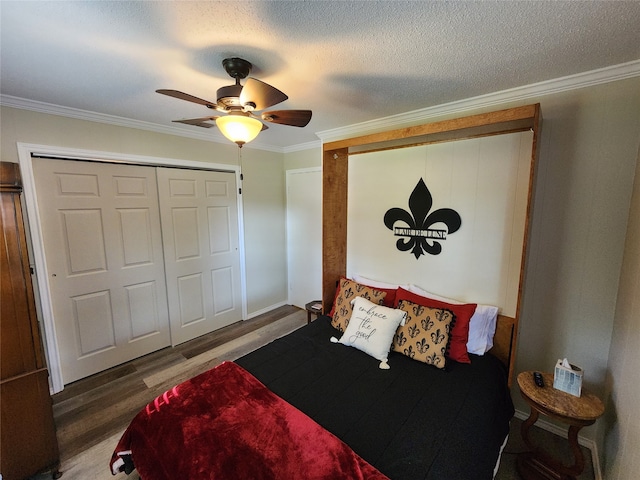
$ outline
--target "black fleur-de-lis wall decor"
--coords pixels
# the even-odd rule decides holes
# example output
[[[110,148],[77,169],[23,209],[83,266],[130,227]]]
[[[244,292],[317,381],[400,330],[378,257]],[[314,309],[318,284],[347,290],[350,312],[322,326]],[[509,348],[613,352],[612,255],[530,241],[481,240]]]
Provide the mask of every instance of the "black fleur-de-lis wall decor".
[[[388,210],[384,216],[384,223],[386,227],[393,231],[394,235],[400,237],[395,244],[399,251],[410,251],[417,259],[425,253],[437,256],[443,250],[440,241],[446,240],[448,234],[456,232],[461,227],[461,217],[455,210],[448,208],[438,209],[430,213],[433,202],[431,194],[425,183],[421,177],[410,196],[408,203],[410,212],[401,208],[395,207]],[[429,227],[439,223],[445,225],[446,229]]]

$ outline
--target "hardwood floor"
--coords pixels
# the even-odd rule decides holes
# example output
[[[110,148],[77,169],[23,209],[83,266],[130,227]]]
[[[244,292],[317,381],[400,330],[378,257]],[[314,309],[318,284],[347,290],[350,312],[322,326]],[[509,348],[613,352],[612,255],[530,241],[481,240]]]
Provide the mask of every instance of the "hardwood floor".
[[[294,306],[284,306],[247,321],[237,323],[172,348],[167,348],[70,384],[61,392],[53,396],[53,407],[62,462],[99,443],[125,428],[138,411],[157,396],[178,383],[194,376],[226,360],[236,358],[281,335],[306,323],[306,312]],[[280,329],[277,322],[288,317],[288,321]]]

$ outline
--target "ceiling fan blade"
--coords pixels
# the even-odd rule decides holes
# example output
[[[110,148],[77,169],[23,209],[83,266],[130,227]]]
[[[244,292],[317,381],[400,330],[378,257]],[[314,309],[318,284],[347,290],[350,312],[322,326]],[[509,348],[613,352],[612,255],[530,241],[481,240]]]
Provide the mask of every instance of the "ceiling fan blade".
[[[165,95],[199,104],[206,106],[206,107],[216,109],[216,103],[193,96],[176,90],[166,89],[160,89],[155,92]]]
[[[286,125],[300,127],[305,127],[311,119],[312,115],[312,110],[279,110],[275,111],[262,112],[262,119],[269,122]]]
[[[254,110],[261,110],[282,102],[288,99],[288,96],[276,88],[259,80],[252,78],[248,78],[243,87],[240,96],[240,104],[244,106],[248,103],[252,103],[255,104]]]
[[[206,128],[211,128],[217,126],[212,123],[204,123],[210,121],[214,121],[219,117],[213,116],[211,117],[205,117],[193,119],[173,120],[173,122],[178,123],[182,123],[195,126]]]

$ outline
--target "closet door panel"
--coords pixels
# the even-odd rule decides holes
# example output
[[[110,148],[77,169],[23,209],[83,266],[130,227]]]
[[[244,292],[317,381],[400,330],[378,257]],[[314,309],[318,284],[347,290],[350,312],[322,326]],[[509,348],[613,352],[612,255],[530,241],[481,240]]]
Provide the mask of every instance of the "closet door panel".
[[[241,298],[237,192],[234,173],[158,168],[158,184],[161,212],[172,340],[174,345],[213,331],[242,319]]]
[[[45,252],[63,380],[66,384],[170,345],[163,253],[155,168],[151,167],[67,160],[33,159],[33,165]]]

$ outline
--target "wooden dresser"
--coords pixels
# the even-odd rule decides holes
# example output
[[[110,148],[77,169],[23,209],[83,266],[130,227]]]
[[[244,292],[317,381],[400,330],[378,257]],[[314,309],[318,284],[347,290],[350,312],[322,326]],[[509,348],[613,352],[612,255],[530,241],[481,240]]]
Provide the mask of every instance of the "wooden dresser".
[[[56,475],[59,463],[59,455],[48,380],[48,374],[37,320],[20,198],[22,188],[18,164],[0,162],[0,219],[3,237],[0,258],[0,283],[1,287],[0,308],[0,423],[0,470],[3,480],[20,480],[41,471],[51,470]]]

